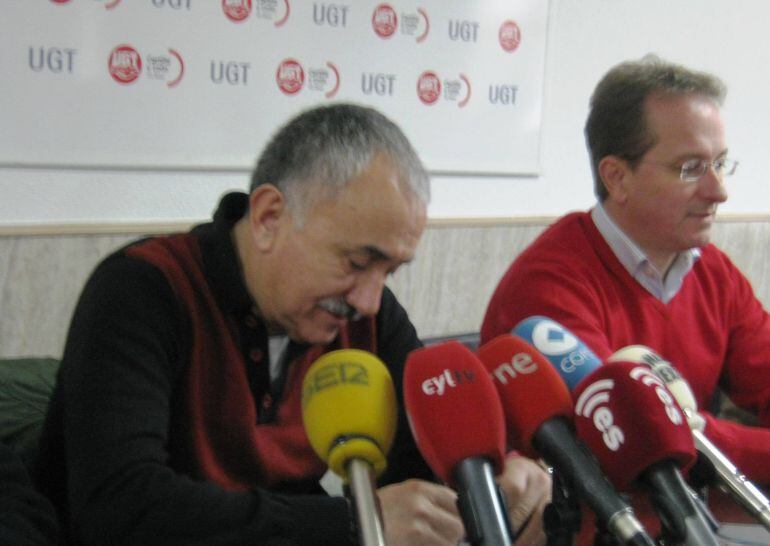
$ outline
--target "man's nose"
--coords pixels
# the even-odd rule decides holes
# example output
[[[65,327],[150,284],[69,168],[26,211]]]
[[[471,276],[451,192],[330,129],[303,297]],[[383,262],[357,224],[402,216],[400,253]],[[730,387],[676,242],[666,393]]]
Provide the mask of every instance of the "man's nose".
[[[357,312],[364,316],[373,316],[378,312],[386,277],[383,273],[374,269],[362,272],[358,277],[353,287],[347,294],[345,299],[347,303],[355,308]]]
[[[715,202],[721,203],[726,201],[728,197],[724,181],[724,177],[719,175],[716,171],[713,166],[710,166],[701,178],[697,181],[699,194],[705,199]]]

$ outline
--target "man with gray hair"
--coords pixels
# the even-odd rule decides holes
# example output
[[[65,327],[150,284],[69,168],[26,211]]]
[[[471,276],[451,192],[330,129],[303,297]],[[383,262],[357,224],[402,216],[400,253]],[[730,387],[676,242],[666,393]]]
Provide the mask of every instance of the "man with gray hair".
[[[387,277],[413,258],[426,222],[429,181],[419,159],[399,127],[375,110],[346,103],[311,109],[294,118],[272,138],[257,163],[249,192],[224,195],[212,223],[197,226],[190,233],[151,238],[134,243],[107,258],[95,271],[82,294],[71,325],[60,374],[43,435],[37,481],[56,502],[71,540],[79,544],[253,544],[352,545],[350,509],[344,498],[325,496],[319,481],[327,469],[308,443],[301,416],[301,387],[306,370],[322,353],[343,347],[370,350],[388,365],[400,401],[404,358],[421,344],[405,311],[385,285]],[[392,545],[455,545],[464,534],[453,491],[432,481],[432,474],[418,452],[401,407],[395,442],[378,490],[387,542]],[[501,480],[516,528],[523,527],[521,544],[543,544],[540,516],[548,496],[549,480],[531,460],[511,456]]]
[[[522,319],[539,314],[556,320],[582,340],[603,361],[625,346],[643,344],[673,364],[693,389],[707,435],[752,481],[770,484],[770,429],[770,317],[755,296],[748,280],[709,239],[717,207],[727,199],[725,180],[735,172],[737,163],[729,157],[721,111],[726,87],[715,77],[649,56],[637,61],[624,62],[612,68],[598,84],[591,99],[585,134],[592,162],[597,203],[591,211],[570,213],[555,222],[512,263],[491,298],[482,328],[482,342],[511,329]],[[708,412],[718,387],[739,406],[754,413],[762,429],[720,419]]]

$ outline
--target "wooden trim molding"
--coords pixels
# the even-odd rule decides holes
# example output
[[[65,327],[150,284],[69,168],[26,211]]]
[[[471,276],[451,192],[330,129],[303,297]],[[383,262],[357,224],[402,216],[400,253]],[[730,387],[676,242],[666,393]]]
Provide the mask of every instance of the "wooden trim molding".
[[[71,222],[14,224],[0,225],[0,236],[45,236],[70,235],[140,234],[158,234],[188,231],[191,226],[207,221],[207,219],[186,221],[178,220],[142,222]],[[524,217],[479,217],[457,218],[432,218],[428,220],[428,228],[445,228],[546,225],[556,220],[559,216],[528,216]],[[770,213],[766,214],[719,214],[716,221],[722,223],[737,222],[757,222],[770,223]]]

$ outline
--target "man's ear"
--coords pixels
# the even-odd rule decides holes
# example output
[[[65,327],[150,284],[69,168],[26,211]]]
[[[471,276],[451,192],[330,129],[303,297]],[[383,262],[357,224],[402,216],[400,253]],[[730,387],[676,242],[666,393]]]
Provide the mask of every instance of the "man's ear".
[[[271,184],[261,184],[252,191],[249,197],[249,223],[251,232],[258,249],[267,251],[271,249],[277,237],[282,218],[288,215],[285,198],[280,190]]]
[[[630,172],[630,167],[626,161],[614,155],[609,155],[601,159],[598,166],[598,173],[608,193],[608,198],[619,204],[623,204],[627,199],[628,194],[627,189],[628,175]]]

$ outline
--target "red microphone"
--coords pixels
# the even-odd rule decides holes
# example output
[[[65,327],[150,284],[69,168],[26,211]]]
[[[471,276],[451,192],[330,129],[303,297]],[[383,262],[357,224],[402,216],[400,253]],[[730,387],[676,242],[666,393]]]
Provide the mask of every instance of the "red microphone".
[[[575,393],[575,422],[578,434],[596,456],[608,477],[619,489],[628,490],[641,475],[645,469],[662,460],[669,460],[679,467],[685,468],[694,462],[696,455],[691,433],[683,412],[664,384],[649,367],[628,362],[615,362],[598,368],[577,386]]]
[[[599,521],[620,541],[640,546],[655,544],[635,517],[631,508],[621,497],[609,482],[585,446],[577,440],[571,426],[572,399],[566,384],[549,360],[527,342],[517,336],[506,334],[493,339],[479,349],[479,357],[490,373],[502,401],[508,428],[508,438],[513,447],[532,457],[541,456],[560,473],[595,513]]]
[[[436,474],[458,492],[458,508],[466,529],[467,539],[474,544],[510,546],[513,542],[510,524],[502,495],[493,477],[502,470],[505,442],[505,429],[502,406],[492,381],[478,358],[462,344],[455,340],[412,351],[407,358],[404,374],[404,393],[407,416],[417,445],[426,461]]]
[[[575,423],[578,434],[596,456],[605,472],[618,488],[627,489],[637,481],[651,489],[651,499],[670,541],[687,545],[717,545],[717,540],[678,470],[692,464],[696,456],[692,435],[683,411],[665,385],[648,366],[625,362],[614,362],[598,368],[577,385],[575,392]]]

